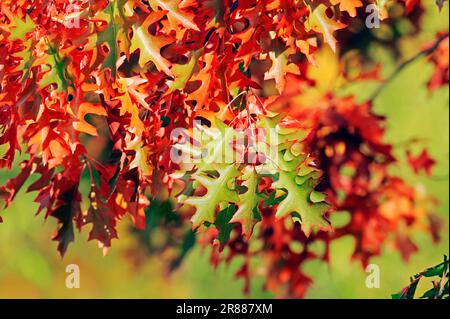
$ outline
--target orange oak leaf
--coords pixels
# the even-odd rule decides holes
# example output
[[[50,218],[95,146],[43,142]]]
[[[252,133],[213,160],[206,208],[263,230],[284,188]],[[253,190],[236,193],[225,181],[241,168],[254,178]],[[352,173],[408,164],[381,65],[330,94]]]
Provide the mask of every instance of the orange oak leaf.
[[[293,53],[292,49],[289,48],[282,53],[277,55],[274,51],[270,52],[269,56],[272,61],[272,65],[270,70],[265,74],[264,79],[266,80],[275,79],[277,89],[280,94],[282,93],[285,87],[286,83],[286,75],[290,73],[291,74],[299,75],[300,71],[297,65],[289,61],[289,55]]]
[[[85,118],[86,114],[91,114],[103,116],[108,116],[105,110],[101,105],[85,102],[79,105],[77,116],[77,121],[73,122],[73,126],[77,131],[95,136],[98,136],[97,131],[95,127],[87,122]]]
[[[356,17],[357,11],[356,13],[356,8],[364,6],[360,0],[330,0],[331,4],[335,5],[338,4],[341,11],[346,11],[352,17]]]

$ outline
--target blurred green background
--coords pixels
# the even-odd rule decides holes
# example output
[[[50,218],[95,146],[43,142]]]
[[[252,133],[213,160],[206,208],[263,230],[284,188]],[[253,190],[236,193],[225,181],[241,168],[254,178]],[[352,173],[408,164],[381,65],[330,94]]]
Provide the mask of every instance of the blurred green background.
[[[198,247],[191,251],[180,268],[170,276],[166,274],[164,265],[158,257],[149,257],[140,268],[133,267],[125,252],[134,242],[129,233],[129,221],[124,219],[119,228],[119,240],[115,240],[107,256],[103,257],[95,242],[87,242],[87,231],[76,235],[76,242],[70,246],[64,259],[60,258],[56,250],[56,243],[49,240],[56,226],[53,218],[44,223],[42,216],[34,217],[36,206],[33,200],[36,194],[26,194],[22,191],[8,209],[0,211],[5,223],[0,224],[0,298],[243,298],[243,280],[233,278],[240,263],[239,258],[229,265],[222,264],[216,270],[209,265],[209,251]],[[415,151],[427,147],[430,153],[438,162],[434,169],[432,178],[413,175],[405,160],[404,147],[395,148],[399,162],[393,169],[393,173],[405,178],[412,185],[424,185],[426,191],[440,200],[439,213],[445,223],[440,244],[434,245],[429,235],[417,233],[414,239],[420,251],[413,255],[408,264],[404,263],[398,253],[385,248],[381,257],[373,258],[371,262],[379,265],[381,270],[381,288],[368,290],[365,285],[366,274],[359,263],[349,261],[355,244],[352,238],[342,238],[332,244],[330,265],[314,261],[306,264],[306,272],[314,278],[314,283],[307,294],[306,298],[388,298],[407,284],[409,276],[427,267],[441,262],[444,254],[448,254],[449,188],[449,93],[447,87],[431,92],[425,88],[433,69],[432,65],[422,58],[410,65],[386,88],[375,102],[375,109],[378,113],[386,115],[388,124],[386,140],[394,144],[399,144],[412,138],[420,138],[425,141]],[[422,22],[423,30],[420,35],[405,40],[401,45],[405,57],[411,56],[422,48],[423,43],[433,41],[436,30],[448,29],[448,4],[439,15],[432,0],[428,0],[429,12]],[[66,266],[73,263],[78,264],[81,270],[81,289],[69,289],[65,288]],[[367,82],[352,85],[343,89],[342,94],[354,93],[362,100],[376,89],[376,84]],[[374,57],[383,63],[383,74],[388,75],[395,68],[391,57],[382,49],[373,48]],[[269,298],[274,296],[263,289],[263,279],[255,275],[251,285],[250,298]],[[19,171],[15,168],[12,172],[0,171],[0,185]],[[419,288],[419,294],[429,283],[425,282]],[[257,261],[253,271],[257,272]]]

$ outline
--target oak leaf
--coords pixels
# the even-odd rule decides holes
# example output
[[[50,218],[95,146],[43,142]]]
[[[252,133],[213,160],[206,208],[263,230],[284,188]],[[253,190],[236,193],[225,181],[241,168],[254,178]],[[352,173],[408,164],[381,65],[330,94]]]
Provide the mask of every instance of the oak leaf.
[[[345,27],[346,25],[340,22],[328,17],[326,13],[327,7],[321,3],[320,5],[313,9],[310,13],[309,19],[307,24],[309,29],[311,29],[317,32],[322,33],[324,38],[325,42],[329,44],[333,51],[336,51],[336,45],[337,41],[334,36],[334,32]]]

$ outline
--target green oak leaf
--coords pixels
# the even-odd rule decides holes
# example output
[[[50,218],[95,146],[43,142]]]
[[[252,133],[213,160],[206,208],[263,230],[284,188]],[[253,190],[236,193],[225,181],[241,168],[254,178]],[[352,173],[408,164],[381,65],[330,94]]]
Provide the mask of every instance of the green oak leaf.
[[[27,15],[24,21],[18,17],[14,17],[12,24],[16,26],[11,30],[10,39],[15,40],[21,40],[25,39],[26,35],[31,32],[35,30],[36,26],[36,25],[32,19]]]
[[[56,48],[49,45],[48,53],[45,57],[44,63],[49,69],[48,71],[39,82],[38,84],[40,88],[44,88],[51,84],[57,84],[57,90],[61,92],[67,89],[70,85],[70,80],[67,73],[67,60],[61,58]]]
[[[320,174],[317,170],[309,165],[307,157],[302,162],[300,156],[290,161],[286,161],[280,153],[279,162],[278,179],[271,185],[274,189],[286,192],[286,197],[279,204],[277,208],[276,217],[281,218],[290,214],[296,212],[300,215],[302,228],[303,232],[308,236],[314,228],[327,230],[331,226],[324,216],[330,207],[325,201],[325,195],[313,190],[317,185]]]
[[[196,212],[192,219],[195,228],[204,223],[213,223],[218,206],[223,209],[225,204],[232,203],[238,208],[229,222],[241,224],[243,233],[247,238],[251,235],[254,226],[259,219],[258,205],[263,202],[266,206],[277,206],[276,217],[282,218],[290,214],[294,221],[299,221],[305,234],[309,235],[313,229],[329,230],[330,225],[324,214],[330,209],[325,200],[325,194],[314,191],[322,174],[314,166],[311,158],[302,152],[301,142],[307,134],[302,130],[296,129],[280,123],[282,116],[270,116],[257,121],[256,127],[266,129],[265,137],[257,141],[257,153],[264,153],[267,160],[260,165],[253,166],[241,164],[242,173],[237,170],[236,151],[232,143],[243,139],[243,132],[231,128],[217,118],[212,122],[212,128],[205,128],[202,135],[193,134],[193,139],[197,141],[195,150],[190,150],[192,154],[203,154],[195,163],[196,172],[190,176],[191,182],[186,184],[189,192],[185,192],[178,197],[180,202],[195,206]],[[272,187],[275,191],[270,199],[264,202],[265,198],[258,192],[258,183],[260,176],[270,177],[273,181]],[[240,193],[230,186],[238,177],[242,179],[242,184],[238,187],[246,190]],[[191,196],[200,185],[204,186],[208,192],[202,196]],[[223,154],[232,155],[227,157]]]
[[[169,84],[169,89],[167,95],[175,91],[184,89],[187,83],[190,79],[194,72],[201,50],[198,50],[193,53],[188,63],[182,65],[180,64],[175,65],[172,69],[174,76],[174,81]]]
[[[94,34],[90,39],[89,46],[91,47],[100,46],[106,44],[109,50],[105,59],[102,65],[102,68],[109,68],[115,77],[117,70],[116,63],[119,58],[122,51],[127,52],[130,45],[130,40],[128,39],[127,32],[131,24],[130,23],[125,15],[125,7],[128,0],[116,0],[109,2],[108,6],[94,18],[106,21],[106,28],[98,34]]]
[[[15,71],[23,71],[22,81],[29,77],[31,67],[34,61],[32,54],[33,46],[33,39],[26,39],[26,35],[31,32],[35,30],[36,25],[32,19],[28,16],[26,16],[24,21],[16,16],[12,22],[15,27],[11,30],[10,39],[15,40],[21,40],[24,47],[24,50],[14,54],[14,56],[23,59],[22,63],[16,67]]]
[[[240,173],[234,164],[229,165],[223,165],[217,170],[218,176],[213,178],[203,171],[199,171],[192,175],[192,179],[205,187],[207,191],[205,195],[201,196],[193,196],[187,197],[184,201],[184,203],[195,207],[196,211],[191,220],[194,227],[198,227],[206,222],[213,223],[215,222],[216,208],[222,204],[232,202],[238,202],[239,198],[237,192],[232,187],[236,178],[238,177]]]
[[[258,192],[258,175],[255,170],[252,170],[243,176],[243,184],[247,189],[245,193],[239,195],[239,205],[238,209],[231,220],[231,222],[239,222],[242,226],[242,231],[246,238],[250,238],[254,227],[256,223],[260,220],[259,216],[258,207],[259,203],[265,198],[260,194]]]
[[[25,41],[24,40],[23,44],[25,47],[25,49],[21,51],[14,54],[15,55],[12,56],[17,57],[22,59],[22,61],[15,69],[15,71],[23,71],[22,80],[22,81],[27,79],[30,73],[30,70],[32,66],[35,59],[34,58],[32,54],[32,45],[33,41],[30,39]]]
[[[279,123],[287,116],[284,114],[273,114],[269,113],[266,117],[262,117],[258,122],[258,126],[265,130],[266,130],[266,144],[270,142],[274,146],[278,146],[278,150],[282,150],[295,143],[303,140],[307,137],[308,133],[306,130],[300,130],[297,128],[284,127]]]
[[[175,29],[179,25],[183,25],[184,27],[198,31],[200,31],[199,27],[192,21],[194,16],[181,12],[179,5],[179,1],[175,0],[149,0],[149,4],[154,11],[157,11],[159,7],[163,10],[167,11],[167,15],[171,24]]]
[[[230,205],[224,209],[219,212],[217,216],[214,224],[219,231],[218,238],[220,245],[220,249],[223,249],[230,239],[230,235],[233,228],[236,224],[232,220],[234,214],[236,210],[234,205]]]
[[[238,132],[228,126],[219,119],[214,117],[213,123],[214,128],[202,126],[194,129],[192,138],[194,143],[188,142],[174,145],[175,148],[182,152],[184,156],[190,160],[195,164],[199,171],[214,170],[216,166],[219,166],[223,164],[231,164],[236,162],[236,152],[233,148],[233,142],[238,140]]]
[[[235,151],[232,146],[232,143],[238,139],[238,132],[231,128],[219,119],[215,117],[215,129],[206,129],[202,137],[202,154],[201,162],[197,165],[201,169],[206,169],[218,164],[225,163],[230,164],[235,161]]]
[[[142,67],[151,60],[159,71],[163,72],[169,76],[174,77],[175,76],[171,69],[172,66],[171,62],[164,58],[160,53],[161,48],[169,44],[173,43],[174,39],[162,35],[158,36],[151,35],[148,31],[150,21],[146,20],[140,25],[133,25],[133,35],[131,42],[130,52],[134,52],[139,49],[140,50],[139,65]]]

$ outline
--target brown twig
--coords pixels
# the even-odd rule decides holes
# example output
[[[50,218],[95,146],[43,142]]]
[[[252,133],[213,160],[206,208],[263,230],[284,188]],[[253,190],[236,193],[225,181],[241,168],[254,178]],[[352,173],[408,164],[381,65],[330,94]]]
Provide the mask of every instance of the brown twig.
[[[415,61],[423,56],[427,56],[436,50],[442,41],[443,41],[449,37],[449,33],[448,32],[437,39],[433,45],[427,48],[422,50],[398,66],[396,70],[387,78],[385,80],[375,91],[370,98],[369,101],[374,101],[388,84],[393,81],[404,68]]]

